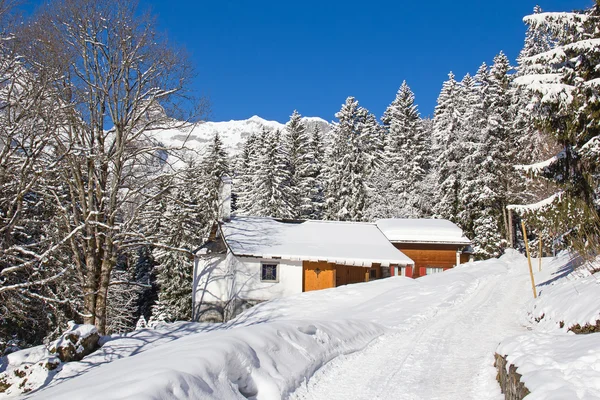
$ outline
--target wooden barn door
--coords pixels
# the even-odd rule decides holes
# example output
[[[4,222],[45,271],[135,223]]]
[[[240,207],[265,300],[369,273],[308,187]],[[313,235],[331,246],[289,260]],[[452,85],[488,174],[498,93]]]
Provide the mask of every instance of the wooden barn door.
[[[332,288],[336,286],[336,271],[335,266],[326,262],[311,262],[303,261],[303,292]]]
[[[340,286],[354,283],[367,282],[369,279],[369,268],[357,267],[354,266],[336,265],[336,286]]]

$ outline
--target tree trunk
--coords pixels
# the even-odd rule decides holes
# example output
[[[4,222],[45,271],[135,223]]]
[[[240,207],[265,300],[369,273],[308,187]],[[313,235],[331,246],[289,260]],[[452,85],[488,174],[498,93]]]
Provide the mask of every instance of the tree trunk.
[[[84,323],[87,324],[95,325],[96,321],[96,308],[98,285],[98,264],[95,255],[88,250],[88,254],[86,256],[86,263],[87,273],[85,277],[86,279],[83,286],[84,290]]]
[[[107,248],[104,254],[104,258],[102,262],[97,295],[95,312],[96,318],[95,324],[100,334],[105,336],[107,325],[107,319],[108,291],[112,272],[117,260],[117,256],[114,245],[107,239],[108,244],[106,246]]]

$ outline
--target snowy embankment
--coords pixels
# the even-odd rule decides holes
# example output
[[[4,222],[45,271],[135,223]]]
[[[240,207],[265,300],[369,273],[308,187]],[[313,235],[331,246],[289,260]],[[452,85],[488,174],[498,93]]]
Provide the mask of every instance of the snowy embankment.
[[[544,348],[553,344],[542,336],[543,324],[536,324],[534,310],[545,309],[549,322],[553,307],[541,303],[546,294],[558,289],[567,277],[565,259],[545,263],[544,272],[535,274],[540,280],[541,297],[536,303],[528,300],[531,295],[525,258],[513,251],[499,259],[467,264],[453,270],[415,280],[399,277],[302,294],[264,303],[249,310],[231,322],[223,324],[178,323],[165,325],[156,330],[146,329],[107,341],[101,349],[78,362],[67,363],[45,375],[31,376],[31,388],[46,387],[28,394],[33,398],[103,399],[242,398],[270,399],[291,398],[388,398],[501,399],[502,395],[495,379],[493,355],[500,341],[511,335],[518,335],[499,346],[518,367],[534,396],[545,391],[532,382],[565,382],[564,388],[582,385],[569,375],[587,367],[586,389],[600,381],[600,368],[597,364],[600,345],[590,348],[598,339],[588,339],[586,354],[583,346],[567,353],[576,360],[562,362],[568,339],[578,337],[555,328],[564,339],[553,341],[558,345],[551,350]],[[9,356],[9,360],[20,360],[21,371],[26,363],[34,364],[36,348]],[[553,363],[562,366],[556,371],[543,370],[536,352],[556,358]],[[12,390],[13,396],[21,390]]]
[[[476,287],[482,275],[495,275],[505,267],[478,270],[465,268],[436,278],[416,280],[400,277],[308,293],[264,303],[247,311],[235,320],[224,324],[179,323],[166,325],[156,330],[142,330],[109,341],[99,350],[82,361],[63,364],[61,370],[31,377],[31,389],[49,384],[47,389],[31,393],[36,398],[158,398],[237,398],[257,394],[257,398],[276,399],[286,396],[314,374],[316,370],[334,358],[361,350],[375,339],[394,328],[408,329],[420,321],[432,318],[442,309],[459,301]],[[21,358],[21,370],[24,362],[32,367],[42,354],[43,346],[27,351],[30,356],[25,359],[16,353],[11,359]],[[14,388],[4,395],[15,392]]]
[[[573,271],[573,267],[577,260],[570,261],[566,254],[554,260],[546,259],[542,272],[536,272],[536,281],[539,294],[538,298],[530,300],[522,310],[522,318],[532,325],[532,330],[524,334],[508,338],[498,346],[497,353],[517,368],[516,372],[521,375],[521,381],[531,393],[526,399],[600,399],[600,332],[596,329],[600,327],[600,272],[596,272],[600,267],[600,262],[587,264]],[[577,335],[573,332],[598,332],[585,335]]]

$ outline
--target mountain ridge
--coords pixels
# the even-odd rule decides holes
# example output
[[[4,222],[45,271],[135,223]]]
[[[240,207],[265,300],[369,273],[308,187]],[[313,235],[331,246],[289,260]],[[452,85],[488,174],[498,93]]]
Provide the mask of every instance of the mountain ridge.
[[[176,123],[177,127],[151,131],[149,135],[165,146],[177,148],[184,147],[196,152],[202,153],[214,138],[215,133],[218,133],[227,151],[233,156],[240,153],[246,138],[253,134],[260,134],[264,129],[273,130],[284,130],[286,125],[277,121],[270,121],[255,115],[247,119],[243,120],[217,121],[202,121],[192,124]],[[306,124],[307,129],[313,129],[317,125],[323,134],[327,134],[332,128],[332,124],[319,117],[302,117],[302,121]]]

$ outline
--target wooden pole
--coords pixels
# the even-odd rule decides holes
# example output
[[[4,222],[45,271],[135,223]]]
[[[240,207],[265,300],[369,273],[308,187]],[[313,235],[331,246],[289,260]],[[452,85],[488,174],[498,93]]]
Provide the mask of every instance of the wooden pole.
[[[509,239],[510,247],[513,248],[515,247],[514,233],[513,228],[513,218],[512,211],[510,208],[508,211],[509,235]]]
[[[539,254],[538,252],[539,260],[539,270],[541,273],[542,269],[542,239],[540,235],[539,240]]]
[[[524,221],[522,221],[522,225],[523,235],[524,240],[527,254],[528,262],[529,269],[532,287],[534,298],[537,298],[537,294],[535,285],[533,272],[531,258],[528,240],[527,237],[526,229]]]

